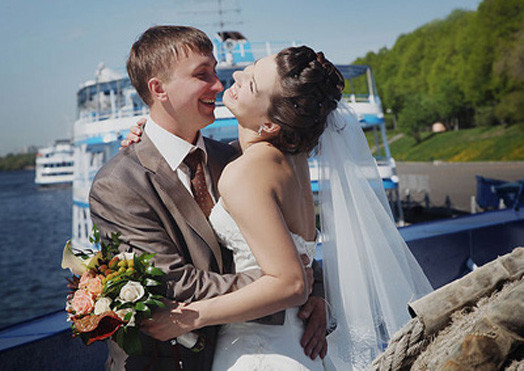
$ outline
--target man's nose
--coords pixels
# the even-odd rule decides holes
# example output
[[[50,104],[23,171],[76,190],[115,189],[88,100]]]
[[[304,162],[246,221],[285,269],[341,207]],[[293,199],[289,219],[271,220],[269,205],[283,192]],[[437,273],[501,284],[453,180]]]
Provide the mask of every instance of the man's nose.
[[[220,92],[224,90],[223,84],[222,83],[219,78],[215,75],[215,80],[213,86],[213,90],[217,90],[215,91]]]

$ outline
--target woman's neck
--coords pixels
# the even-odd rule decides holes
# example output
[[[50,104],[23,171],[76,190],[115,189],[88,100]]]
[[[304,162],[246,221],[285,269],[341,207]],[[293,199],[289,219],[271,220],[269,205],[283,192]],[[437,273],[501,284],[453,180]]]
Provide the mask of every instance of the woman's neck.
[[[239,142],[240,147],[243,153],[249,146],[250,146],[255,143],[259,142],[262,140],[258,135],[258,134],[252,131],[241,126],[239,126],[238,134]]]

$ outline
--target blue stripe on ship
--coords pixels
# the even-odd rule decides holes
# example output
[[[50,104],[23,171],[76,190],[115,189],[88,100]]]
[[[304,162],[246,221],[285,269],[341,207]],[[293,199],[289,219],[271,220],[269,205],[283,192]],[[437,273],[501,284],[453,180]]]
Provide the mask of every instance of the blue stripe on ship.
[[[87,203],[75,200],[73,200],[73,204],[76,206],[83,208],[89,208],[89,204]]]

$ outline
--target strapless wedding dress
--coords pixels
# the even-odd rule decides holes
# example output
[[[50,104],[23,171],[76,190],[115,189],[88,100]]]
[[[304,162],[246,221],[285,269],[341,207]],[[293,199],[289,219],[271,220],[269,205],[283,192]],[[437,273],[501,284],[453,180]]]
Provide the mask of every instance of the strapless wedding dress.
[[[314,361],[305,355],[300,340],[304,331],[304,324],[297,316],[298,308],[294,307],[286,310],[284,325],[268,325],[251,322],[244,322],[222,325],[217,342],[213,364],[213,371],[236,370],[323,370],[322,362],[319,357]],[[210,222],[216,233],[220,242],[229,249],[233,251],[236,272],[241,272],[251,269],[259,268],[255,258],[235,222],[225,209],[220,200],[213,209],[209,218]],[[300,235],[292,234],[293,240],[299,253],[308,255],[311,262],[315,254],[316,241],[305,241]]]

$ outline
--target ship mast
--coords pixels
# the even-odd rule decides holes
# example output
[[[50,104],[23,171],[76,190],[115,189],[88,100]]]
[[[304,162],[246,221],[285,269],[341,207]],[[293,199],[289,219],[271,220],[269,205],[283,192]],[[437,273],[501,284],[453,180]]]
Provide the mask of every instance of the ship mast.
[[[214,26],[216,31],[221,32],[226,31],[226,27],[233,25],[239,25],[243,23],[242,21],[229,19],[226,18],[228,14],[235,13],[238,15],[241,13],[241,9],[236,1],[231,7],[225,7],[223,3],[228,3],[223,0],[216,0],[216,9],[212,10],[192,10],[179,12],[178,14],[190,15],[192,18],[191,23],[193,23],[199,27],[208,26]],[[214,22],[200,22],[195,20],[204,15],[210,16],[218,20]],[[211,3],[215,1],[208,1],[205,3]]]

